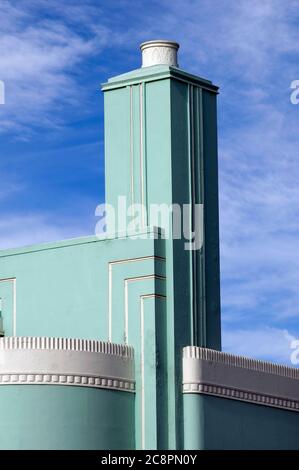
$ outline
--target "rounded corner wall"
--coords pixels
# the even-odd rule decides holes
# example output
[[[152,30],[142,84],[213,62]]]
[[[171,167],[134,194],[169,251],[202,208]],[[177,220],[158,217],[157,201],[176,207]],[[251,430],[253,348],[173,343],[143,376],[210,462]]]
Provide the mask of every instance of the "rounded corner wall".
[[[14,338],[0,338],[0,397],[1,409],[0,432],[0,450],[70,450],[133,449],[135,445],[134,418],[135,395],[134,390],[134,362],[132,348],[95,341],[48,338]]]

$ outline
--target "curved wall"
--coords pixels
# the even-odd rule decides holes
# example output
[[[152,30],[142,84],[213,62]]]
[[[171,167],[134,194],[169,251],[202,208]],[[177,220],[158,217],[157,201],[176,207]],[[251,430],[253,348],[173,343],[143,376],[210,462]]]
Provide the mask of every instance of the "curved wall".
[[[134,395],[129,393],[110,390],[76,387],[65,387],[57,385],[14,385],[0,387],[1,418],[0,425],[0,449],[59,449],[79,449],[134,449]]]
[[[299,449],[298,435],[299,413],[298,385],[299,373],[298,369],[230,354],[205,348],[189,346],[183,349],[183,391],[184,413],[184,449],[189,450],[223,450],[232,449],[236,450],[253,449]]]
[[[46,338],[14,338],[0,338],[0,403],[1,409],[0,432],[0,449],[127,449],[134,448],[134,362],[132,349],[126,346],[92,341]]]

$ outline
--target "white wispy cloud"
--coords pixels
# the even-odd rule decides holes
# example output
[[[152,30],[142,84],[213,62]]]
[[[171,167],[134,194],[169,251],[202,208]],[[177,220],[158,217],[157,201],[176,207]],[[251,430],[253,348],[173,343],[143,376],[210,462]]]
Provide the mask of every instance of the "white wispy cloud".
[[[74,221],[70,218],[68,219],[49,213],[40,213],[32,211],[25,213],[17,213],[0,218],[0,251],[12,248],[62,240],[81,236],[85,234],[85,226],[79,221]]]
[[[92,11],[88,10],[87,6],[79,8],[79,2],[70,2],[63,15],[61,5],[54,0],[51,4],[43,2],[28,1],[24,2],[16,2],[12,0],[3,0],[0,6],[0,48],[1,52],[0,69],[0,78],[5,82],[6,90],[6,104],[0,108],[0,132],[14,131],[21,136],[26,135],[26,130],[29,134],[33,126],[43,126],[52,127],[59,126],[63,121],[63,113],[59,111],[67,104],[78,104],[83,99],[86,91],[76,78],[76,70],[84,60],[96,52],[100,53],[108,37],[108,29],[103,25],[99,24],[93,29],[94,21],[87,22],[87,16],[91,20]],[[56,11],[62,13],[54,18],[49,15]]]
[[[289,333],[288,329],[281,329],[270,327],[266,327],[260,328],[237,329],[233,330],[229,329],[223,332],[223,350],[227,352],[231,352],[242,356],[256,358],[258,359],[263,358],[267,360],[292,366],[291,359],[291,354],[293,350],[291,346],[292,341],[296,340],[297,338]]]

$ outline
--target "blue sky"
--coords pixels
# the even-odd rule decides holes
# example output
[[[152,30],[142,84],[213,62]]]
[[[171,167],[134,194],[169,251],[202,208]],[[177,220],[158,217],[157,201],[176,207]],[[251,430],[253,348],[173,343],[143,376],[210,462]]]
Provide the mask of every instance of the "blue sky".
[[[0,0],[0,78],[6,84],[6,104],[0,107],[0,211],[0,249],[91,234],[95,231],[95,206],[104,200],[103,99],[99,87],[107,78],[140,67],[139,43],[149,39],[162,38],[174,39],[181,44],[179,61],[182,68],[211,80],[221,87],[218,104],[219,120],[220,209],[223,341],[224,350],[289,364],[291,339],[299,338],[299,107],[290,103],[290,83],[299,78],[299,5],[297,0],[229,0],[126,1],[32,0]]]

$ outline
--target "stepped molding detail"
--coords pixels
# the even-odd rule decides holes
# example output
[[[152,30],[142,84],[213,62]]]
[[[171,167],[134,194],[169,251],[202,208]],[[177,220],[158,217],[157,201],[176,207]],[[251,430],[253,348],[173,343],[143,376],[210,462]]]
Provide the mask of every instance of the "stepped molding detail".
[[[197,393],[243,401],[295,411],[299,411],[299,369],[234,355],[201,347],[189,346],[183,349],[183,393]]]
[[[134,352],[132,347],[93,340],[35,337],[6,337],[0,339],[0,385],[34,384],[83,386],[88,387],[111,389],[130,392],[135,392],[134,363]]]

